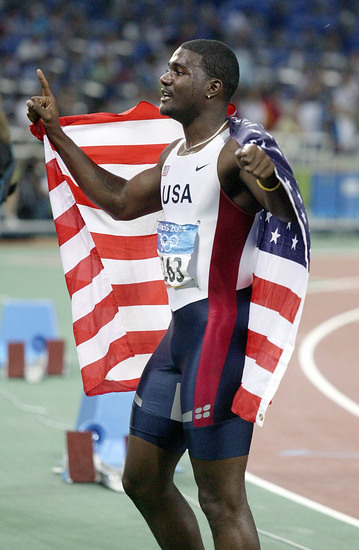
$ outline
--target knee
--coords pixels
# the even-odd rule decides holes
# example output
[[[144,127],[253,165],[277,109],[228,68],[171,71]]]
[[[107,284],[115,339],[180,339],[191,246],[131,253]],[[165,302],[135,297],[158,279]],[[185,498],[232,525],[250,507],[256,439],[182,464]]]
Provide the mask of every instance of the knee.
[[[209,492],[205,490],[201,490],[199,493],[199,501],[201,508],[208,520],[211,525],[219,521],[219,515],[223,514],[223,510],[222,503],[213,495]]]
[[[131,476],[127,475],[125,471],[122,476],[122,485],[125,493],[132,499],[132,495],[135,495],[136,491],[136,486],[137,484],[135,479]]]
[[[161,480],[155,475],[149,471],[146,472],[142,471],[134,471],[125,468],[122,478],[122,483],[124,491],[131,499],[136,504],[150,502],[156,499],[162,485]]]
[[[131,499],[131,500],[136,501],[143,498],[147,490],[147,486],[146,479],[141,476],[131,474],[125,470],[122,477],[122,483],[124,491]]]
[[[240,502],[236,499],[232,499],[230,495],[222,495],[214,494],[205,489],[199,492],[199,502],[202,510],[206,516],[209,523],[213,528],[220,523],[230,522],[240,514],[241,510]]]

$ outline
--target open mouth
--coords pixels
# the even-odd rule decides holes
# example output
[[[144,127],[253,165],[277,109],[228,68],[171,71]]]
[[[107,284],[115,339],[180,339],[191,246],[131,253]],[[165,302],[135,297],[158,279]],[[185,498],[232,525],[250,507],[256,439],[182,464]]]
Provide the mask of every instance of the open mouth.
[[[161,90],[162,95],[161,97],[161,101],[165,101],[169,99],[171,97],[171,93],[170,92],[169,93],[167,89],[163,88]]]

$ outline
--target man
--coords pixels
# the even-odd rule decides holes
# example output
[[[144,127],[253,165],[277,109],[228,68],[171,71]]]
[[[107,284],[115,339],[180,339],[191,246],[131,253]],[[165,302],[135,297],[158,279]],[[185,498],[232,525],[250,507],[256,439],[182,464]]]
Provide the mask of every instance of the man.
[[[41,118],[49,138],[79,185],[91,200],[117,220],[130,220],[143,215],[163,210],[158,225],[158,249],[167,286],[172,315],[170,327],[145,369],[134,401],[123,481],[124,487],[146,520],[162,549],[204,549],[195,515],[173,483],[174,470],[183,452],[188,449],[199,493],[199,500],[211,528],[216,550],[258,550],[259,541],[246,497],[244,476],[254,423],[242,419],[231,411],[232,402],[241,383],[247,335],[253,253],[251,233],[255,227],[256,213],[264,208],[283,221],[290,222],[296,219],[290,199],[275,171],[275,164],[263,149],[253,142],[241,147],[230,136],[227,116],[228,104],[238,84],[239,70],[235,55],[225,44],[210,40],[194,40],[181,45],[170,58],[168,70],[161,78],[162,92],[160,112],[182,123],[185,138],[170,144],[162,153],[156,166],[144,171],[127,181],[98,167],[67,137],[60,127],[55,99],[42,72],[38,71],[43,95],[27,101],[30,120],[35,123]]]

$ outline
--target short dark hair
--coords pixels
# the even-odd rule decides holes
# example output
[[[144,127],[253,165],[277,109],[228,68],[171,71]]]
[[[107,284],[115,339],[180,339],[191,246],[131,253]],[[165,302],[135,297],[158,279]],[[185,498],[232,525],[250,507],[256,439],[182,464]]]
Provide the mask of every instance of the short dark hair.
[[[207,39],[197,39],[182,43],[180,47],[192,51],[202,56],[203,69],[209,78],[218,78],[223,82],[224,88],[224,98],[229,102],[238,86],[239,78],[239,65],[235,54],[229,46],[220,41]]]

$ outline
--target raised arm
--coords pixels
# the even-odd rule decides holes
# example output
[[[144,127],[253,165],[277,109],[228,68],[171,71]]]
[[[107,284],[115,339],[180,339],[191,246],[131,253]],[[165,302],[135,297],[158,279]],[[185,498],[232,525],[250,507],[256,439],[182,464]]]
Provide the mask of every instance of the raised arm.
[[[157,165],[140,173],[130,180],[126,180],[107,171],[100,167],[87,156],[65,133],[60,126],[58,111],[55,98],[45,77],[40,68],[37,73],[42,89],[42,96],[35,96],[27,101],[28,111],[28,117],[35,125],[41,119],[49,139],[61,157],[73,177],[89,199],[116,219],[127,220],[161,210],[160,189],[160,181],[162,164],[168,153],[166,149],[162,154]]]
[[[230,197],[241,207],[249,211],[254,211],[264,208],[283,221],[287,222],[296,220],[296,216],[287,193],[275,173],[275,166],[273,162],[263,149],[255,144],[248,144],[238,148],[238,142],[229,139],[219,158],[219,175],[222,186]]]
[[[248,144],[243,147],[236,150],[235,154],[237,162],[240,168],[240,176],[255,198],[260,204],[274,215],[283,221],[294,221],[296,216],[286,191],[281,183],[276,176],[274,163],[262,148],[254,144]]]

